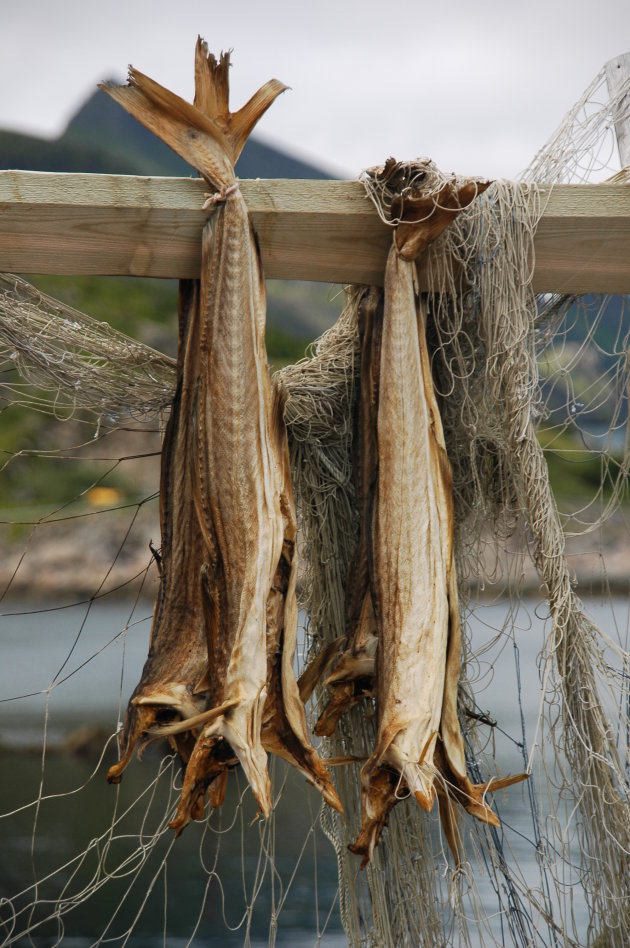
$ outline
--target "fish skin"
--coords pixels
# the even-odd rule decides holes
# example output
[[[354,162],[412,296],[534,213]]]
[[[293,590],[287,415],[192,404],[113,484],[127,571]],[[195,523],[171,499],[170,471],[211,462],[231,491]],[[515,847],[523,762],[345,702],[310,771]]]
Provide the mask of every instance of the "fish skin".
[[[176,391],[165,431],[161,459],[160,510],[162,544],[160,585],[153,618],[149,651],[140,680],[131,697],[120,742],[121,759],[108,770],[107,778],[110,783],[119,783],[138,743],[153,728],[165,723],[190,717],[205,709],[206,695],[197,689],[207,664],[204,592],[202,586],[202,566],[207,557],[207,548],[200,529],[196,526],[193,472],[185,462],[190,450],[190,419],[197,396],[194,383],[199,350],[198,328],[195,317],[198,306],[199,288],[197,281],[182,281],[179,298],[179,348]],[[190,735],[183,734],[175,739],[174,745],[184,763],[191,753]]]
[[[212,675],[208,700],[210,709],[233,699],[234,707],[203,728],[186,770],[181,807],[173,827],[178,830],[185,818],[193,785],[207,782],[215,752],[222,758],[220,743],[226,741],[240,761],[261,811],[266,817],[272,808],[266,756],[260,737],[266,693],[266,603],[282,550],[284,527],[280,505],[280,466],[270,447],[272,397],[264,346],[265,290],[259,258],[245,203],[240,193],[234,191],[203,230],[199,354],[199,397],[195,444],[190,456],[195,461],[195,513],[207,544],[216,554],[207,574],[208,598],[215,606],[208,627],[208,666]]]
[[[358,543],[348,570],[345,604],[346,620],[346,644],[325,684],[330,691],[330,697],[314,728],[315,735],[331,737],[344,711],[374,695],[378,626],[374,601],[374,588],[371,580],[372,568],[372,521],[378,472],[377,417],[383,308],[383,296],[380,288],[367,288],[358,308],[358,321],[360,344],[360,378],[353,447],[353,471],[356,499],[360,517]]]
[[[297,524],[290,472],[288,444],[282,416],[283,400],[276,389],[276,420],[277,448],[282,458],[283,485],[281,503],[285,527],[282,551],[267,604],[267,696],[264,709],[261,738],[265,750],[282,757],[303,773],[309,783],[316,787],[330,806],[341,812],[342,806],[329,774],[317,753],[310,743],[304,706],[293,670],[294,657],[297,644],[297,627],[298,621],[296,588],[298,571],[297,546]]]
[[[186,384],[193,390],[186,427],[190,437],[179,459],[189,478],[183,508],[191,525],[191,546],[196,552],[190,580],[201,595],[207,661],[201,677],[195,670],[193,692],[204,695],[203,710],[195,705],[185,719],[165,727],[150,726],[150,736],[190,743],[191,735],[198,736],[187,764],[177,815],[170,825],[179,833],[189,820],[201,817],[208,787],[211,805],[219,805],[225,793],[227,772],[240,762],[263,815],[271,813],[271,795],[265,746],[291,760],[338,810],[341,805],[319,756],[309,744],[305,716],[293,670],[297,624],[295,532],[296,520],[288,469],[288,447],[279,402],[271,387],[264,340],[266,315],[265,290],[258,243],[234,175],[234,162],[256,122],[285,87],[274,79],[262,86],[240,110],[231,114],[228,107],[229,53],[216,60],[199,38],[195,56],[195,101],[193,106],[133,68],[126,87],[104,87],[128,111],[195,166],[217,192],[209,201],[214,211],[202,235],[202,271],[195,329],[195,361]],[[165,682],[169,678],[167,656],[160,660]]]
[[[378,658],[378,735],[373,755],[364,768],[362,779],[364,787],[374,769],[384,763],[402,774],[411,792],[420,793],[429,807],[433,801],[433,784],[430,763],[440,728],[449,619],[447,575],[452,565],[452,542],[449,538],[448,523],[453,509],[444,509],[444,491],[436,480],[434,418],[427,401],[419,346],[409,343],[418,336],[412,264],[404,263],[392,249],[387,262],[380,376],[388,381],[380,386],[378,412],[379,471],[373,533],[374,583],[377,589],[382,632]]]
[[[308,739],[305,716],[293,670],[297,631],[297,597],[296,515],[288,467],[288,448],[278,395],[271,386],[264,345],[265,289],[258,249],[242,195],[234,191],[214,216],[214,233],[204,231],[200,353],[201,372],[195,495],[198,521],[210,547],[216,551],[216,561],[207,575],[210,602],[215,603],[208,625],[209,708],[233,701],[231,708],[202,729],[187,767],[179,810],[171,825],[178,833],[187,824],[201,789],[221,773],[221,762],[233,766],[222,745],[227,743],[241,764],[262,813],[267,817],[272,807],[266,752],[278,753],[303,772],[334,808],[341,808],[330,777]]]
[[[369,862],[392,807],[410,792],[424,809],[431,810],[437,791],[445,834],[457,862],[462,858],[453,800],[483,822],[498,826],[498,819],[484,798],[491,785],[496,789],[526,778],[524,774],[475,786],[467,777],[463,740],[457,716],[457,693],[461,653],[461,636],[453,552],[453,517],[452,480],[432,378],[425,334],[426,309],[416,301],[414,263],[404,261],[393,247],[387,261],[380,377],[388,382],[380,386],[378,409],[378,443],[379,465],[373,532],[373,581],[379,609],[379,644],[377,658],[378,730],[374,750],[361,771],[362,797],[362,825],[352,851],[362,856],[362,868]]]

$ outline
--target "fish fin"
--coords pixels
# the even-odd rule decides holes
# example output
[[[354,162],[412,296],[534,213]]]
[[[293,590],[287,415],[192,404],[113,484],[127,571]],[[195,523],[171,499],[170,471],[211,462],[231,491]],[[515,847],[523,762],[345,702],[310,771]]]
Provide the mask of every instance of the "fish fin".
[[[238,158],[246,141],[256,124],[278,95],[287,90],[287,86],[274,79],[270,80],[257,91],[244,106],[234,113],[229,112],[229,78],[230,52],[222,53],[218,62],[213,54],[209,52],[205,42],[198,36],[195,54],[195,106],[208,117],[214,120],[223,130],[230,143],[234,164]]]
[[[188,798],[184,801],[180,798],[177,814],[174,819],[169,822],[168,826],[175,831],[176,838],[178,837],[191,820],[200,820],[203,815],[205,804],[206,784],[201,783],[194,786]]]
[[[169,825],[178,836],[192,819],[201,818],[195,814],[203,813],[206,790],[209,794],[211,806],[219,806],[223,801],[228,774],[230,770],[237,766],[238,760],[229,744],[219,736],[206,737],[203,732],[197,740],[186,769],[176,815]]]
[[[500,821],[485,798],[487,793],[508,787],[528,779],[529,773],[515,774],[504,778],[494,778],[480,784],[473,784],[467,781],[468,786],[462,787],[456,797],[468,813],[481,821],[493,826],[500,826]]]
[[[120,783],[124,772],[132,757],[135,749],[143,734],[147,732],[155,722],[159,708],[151,705],[141,706],[130,702],[127,713],[127,717],[124,730],[119,739],[119,745],[124,749],[118,762],[109,768],[106,778],[109,783],[114,784]]]
[[[196,797],[190,811],[191,820],[196,821],[200,821],[204,818],[205,802],[205,791],[199,793]]]
[[[198,35],[195,51],[195,86],[194,105],[209,118],[215,120],[219,124],[225,124],[229,116],[229,82],[230,52],[222,52],[218,62],[213,54],[209,53],[207,43]]]
[[[366,684],[362,688],[361,679],[333,683],[330,688],[331,695],[325,707],[321,713],[314,727],[314,733],[321,737],[329,737],[333,734],[342,715],[357,704],[373,695],[373,682],[365,678]]]
[[[152,738],[161,738],[182,733],[191,729],[209,725],[235,707],[239,704],[238,700],[234,699],[226,702],[214,708],[188,718],[179,721],[173,724],[160,727],[154,727],[148,730]]]
[[[435,794],[432,787],[429,792],[424,792],[421,790],[415,790],[414,795],[417,801],[426,812],[430,812],[432,809],[434,804]]]
[[[360,679],[369,679],[373,682],[376,671],[376,660],[374,655],[369,655],[364,652],[356,655],[346,651],[340,658],[332,673],[328,677],[324,683],[326,687],[344,682]],[[372,684],[369,690],[373,688]]]
[[[460,835],[458,827],[457,811],[454,802],[446,791],[442,790],[438,786],[437,790],[439,813],[442,826],[450,849],[457,867],[461,866],[463,859],[463,853]]]
[[[462,210],[472,202],[475,197],[487,189],[492,182],[488,181],[470,181],[459,185],[453,181],[446,181],[437,194],[414,193],[409,188],[404,195],[397,195],[392,204],[392,216],[402,218],[396,229],[394,237],[395,246],[404,260],[415,260],[436,240]]]
[[[309,700],[318,682],[323,676],[345,642],[345,636],[340,636],[325,646],[307,665],[298,680],[299,697],[304,705]]]
[[[288,86],[275,79],[271,79],[258,90],[251,97],[237,112],[231,114],[231,135],[232,145],[236,160],[241,152],[247,140],[253,129],[262,116],[281,93],[288,90]]]
[[[195,54],[195,102],[191,104],[133,67],[129,68],[129,81],[126,87],[104,82],[100,87],[132,115],[194,167],[220,191],[234,181],[234,166],[253,128],[278,95],[289,87],[274,79],[266,83],[235,113],[228,111],[230,53],[223,53],[218,61],[208,52],[206,44],[198,37]]]
[[[212,770],[215,757],[214,748],[221,738],[226,752],[229,748],[230,762],[238,760],[263,815],[267,818],[271,811],[271,789],[267,766],[267,755],[261,740],[262,716],[265,695],[264,691],[251,700],[231,700],[211,712],[212,719],[207,722],[197,741],[185,774],[182,798],[191,784],[206,779],[205,775]],[[224,769],[223,765],[218,772],[212,774],[212,780]]]
[[[362,757],[350,754],[351,755],[344,755],[335,757],[325,758],[322,759],[324,764],[328,767],[344,766],[345,765],[355,763],[365,763],[367,759],[366,757]]]
[[[297,573],[297,559],[295,553],[296,526],[293,501],[287,476],[287,491],[281,498],[285,529],[282,551],[274,574],[267,602],[266,618],[267,656],[266,694],[262,717],[261,741],[264,749],[281,757],[301,772],[310,783],[319,791],[330,806],[341,812],[342,806],[329,774],[310,740],[303,703],[294,672],[294,658],[297,635],[297,606],[295,592]],[[277,408],[276,421],[284,448],[287,442],[281,414]],[[288,468],[288,456],[283,448],[282,453]]]
[[[111,83],[100,84],[99,88],[120,104],[123,108],[200,172],[218,191],[233,182],[234,176],[231,145],[219,126],[194,106],[139,71],[131,68],[129,72],[129,82],[127,86],[117,86]]]
[[[213,679],[209,665],[208,667],[193,689],[193,694],[197,695],[211,690],[213,683]]]
[[[268,681],[268,697],[263,714],[261,737],[264,749],[281,757],[301,772],[306,778],[322,795],[325,801],[335,810],[342,813],[342,806],[327,769],[316,751],[310,743],[306,726],[303,707],[300,701],[295,679],[291,682],[280,678],[275,667]],[[299,706],[290,717],[286,706],[299,702]]]
[[[529,779],[530,775],[528,772],[524,772],[516,775],[512,775],[502,778],[492,778],[483,784],[477,785],[484,788],[484,792],[491,792],[511,786]]]
[[[375,849],[379,842],[384,828],[387,824],[390,811],[399,798],[396,793],[399,782],[399,777],[387,768],[376,767],[368,776],[366,783],[364,779],[369,764],[362,770],[362,781],[364,785],[362,793],[362,823],[356,841],[348,847],[351,852],[362,857],[360,868],[364,869],[371,860]]]
[[[214,809],[219,808],[223,803],[225,798],[229,771],[226,770],[213,780],[209,786],[208,791],[210,806]]]
[[[287,727],[285,721],[275,721],[271,720],[264,723],[262,734],[263,747],[268,753],[272,753],[282,758],[303,774],[307,781],[319,791],[326,803],[338,812],[343,812],[342,805],[327,768],[315,749]]]
[[[439,783],[445,792],[456,801],[471,815],[480,821],[493,826],[500,826],[500,821],[485,798],[488,793],[511,786],[528,778],[529,774],[525,773],[499,778],[492,778],[487,781],[477,784],[473,784],[466,774],[458,774],[451,767],[443,745],[440,740],[436,748],[435,761],[440,777]]]

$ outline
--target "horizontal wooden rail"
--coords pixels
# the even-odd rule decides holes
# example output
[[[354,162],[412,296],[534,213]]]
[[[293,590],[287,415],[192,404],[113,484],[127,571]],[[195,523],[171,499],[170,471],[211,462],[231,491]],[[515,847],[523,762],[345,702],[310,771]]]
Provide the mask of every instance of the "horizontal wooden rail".
[[[200,272],[200,232],[210,212],[201,210],[207,186],[199,179],[2,171],[0,175],[0,272],[195,277]],[[240,182],[260,242],[265,273],[268,278],[311,280],[335,283],[381,283],[391,232],[380,219],[357,181],[293,180],[256,180]],[[630,185],[609,183],[594,185],[559,185],[542,192],[544,209],[535,240],[535,288],[541,292],[593,292],[630,293]]]

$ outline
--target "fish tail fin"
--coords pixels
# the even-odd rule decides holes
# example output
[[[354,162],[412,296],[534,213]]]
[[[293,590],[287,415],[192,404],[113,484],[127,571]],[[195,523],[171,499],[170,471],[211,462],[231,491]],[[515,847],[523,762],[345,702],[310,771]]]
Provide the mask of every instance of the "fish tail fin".
[[[209,801],[212,809],[216,809],[223,805],[227,788],[228,772],[226,769],[209,785],[208,792]]]
[[[195,53],[195,93],[194,104],[200,111],[213,120],[218,120],[222,127],[227,129],[226,133],[230,140],[235,162],[254,127],[273,102],[277,96],[289,88],[274,78],[267,82],[235,113],[229,112],[229,78],[230,52],[222,53],[218,62],[213,54],[209,52],[205,42],[198,36]]]
[[[265,749],[283,758],[305,776],[306,780],[320,792],[325,802],[339,813],[344,811],[330,774],[321,758],[313,747],[303,742],[293,733],[283,727],[281,732],[273,731],[269,726],[263,729],[263,740]]]
[[[465,810],[470,814],[481,821],[493,826],[500,826],[500,821],[485,798],[488,792],[493,792],[514,785],[529,778],[528,772],[501,778],[493,778],[483,783],[473,784],[467,780],[467,786],[461,787],[457,796]]]
[[[494,778],[482,783],[474,784],[465,775],[464,777],[450,773],[442,783],[444,793],[461,805],[466,812],[485,824],[496,827],[500,826],[500,821],[486,798],[488,793],[511,786],[528,778],[528,774],[524,773],[503,778]]]

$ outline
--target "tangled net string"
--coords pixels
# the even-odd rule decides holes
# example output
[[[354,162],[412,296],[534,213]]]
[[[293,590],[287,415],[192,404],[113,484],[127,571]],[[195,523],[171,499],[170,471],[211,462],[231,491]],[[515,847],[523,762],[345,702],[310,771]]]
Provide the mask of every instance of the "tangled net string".
[[[151,417],[170,405],[175,384],[175,361],[114,329],[106,322],[98,321],[48,296],[17,276],[0,273],[0,362],[3,372],[0,394],[3,400],[50,412],[64,418],[72,418],[79,409],[87,410],[98,419],[105,418],[110,426],[123,419]]]
[[[186,945],[207,937],[210,926],[220,924],[224,943],[256,944],[256,916],[265,917],[266,943],[280,942],[293,891],[306,883],[319,899],[306,944],[335,944],[333,917],[338,901],[344,941],[354,946],[478,944],[624,946],[630,942],[629,661],[625,629],[598,628],[587,614],[575,588],[575,571],[613,582],[600,553],[605,531],[627,536],[625,499],[629,460],[628,415],[630,320],[625,298],[535,296],[532,286],[533,242],[542,207],[540,184],[595,180],[615,171],[612,130],[628,105],[629,84],[610,102],[600,74],[518,182],[497,181],[467,209],[431,248],[427,262],[433,370],[454,477],[457,564],[465,642],[459,705],[470,777],[478,781],[508,768],[532,773],[513,811],[501,797],[495,802],[503,825],[499,831],[465,821],[467,864],[453,872],[436,814],[424,815],[413,801],[400,802],[366,872],[347,848],[360,822],[359,764],[334,769],[345,813],[340,816],[301,795],[307,814],[290,855],[285,845],[297,798],[281,765],[274,777],[275,809],[270,821],[253,823],[256,809],[246,788],[235,783],[225,806],[174,844],[166,825],[173,814],[180,779],[172,758],[144,760],[140,783],[108,789],[102,832],[58,864],[39,851],[38,823],[46,809],[71,807],[103,781],[101,761],[71,789],[50,787],[49,707],[59,689],[143,622],[142,591],[149,582],[146,550],[132,609],[108,642],[81,660],[78,653],[84,621],[115,582],[105,566],[100,591],[87,597],[83,618],[57,674],[40,696],[45,705],[43,748],[34,763],[39,788],[31,801],[9,808],[1,823],[26,820],[32,883],[19,885],[0,905],[2,944],[57,944],[73,934],[73,919],[108,892],[108,917],[90,944],[126,944],[141,936],[147,911],[162,912],[164,940],[181,891],[171,869],[177,847],[186,846],[198,912],[186,925]],[[51,413],[58,419],[89,419],[103,447],[132,421],[138,430],[160,427],[175,384],[172,360],[45,296],[15,277],[0,277],[0,396],[5,404]],[[305,653],[313,655],[343,631],[346,574],[358,535],[350,456],[358,366],[357,310],[365,288],[353,287],[340,319],[314,346],[309,358],[275,375],[284,390],[304,568],[300,592],[307,621]],[[519,655],[532,628],[521,600],[533,591],[546,602],[538,668],[540,680],[536,720],[525,723]],[[589,498],[560,511],[551,490],[546,456],[595,467]],[[343,716],[337,733],[324,747],[325,756],[368,755],[374,741],[375,719],[357,707]],[[504,723],[483,706],[486,681],[504,652],[514,657],[514,718]],[[121,523],[109,565],[122,564],[148,497],[115,514]],[[27,526],[26,557],[58,519],[75,516],[73,505],[62,505]],[[422,172],[427,192],[437,194],[446,177],[426,161],[409,163],[408,180]],[[390,193],[367,171],[365,189],[388,223]],[[334,850],[338,879],[331,888],[322,875],[324,846],[319,823]],[[232,887],[231,858],[241,866],[238,899]],[[70,460],[81,452],[74,442],[56,451]],[[113,514],[78,511],[90,524]],[[9,587],[26,567],[21,558],[12,569]],[[112,449],[106,463],[118,465],[122,456]],[[118,716],[125,705],[121,672]],[[596,548],[592,558],[582,552],[585,541]],[[480,639],[479,622],[491,624]]]

